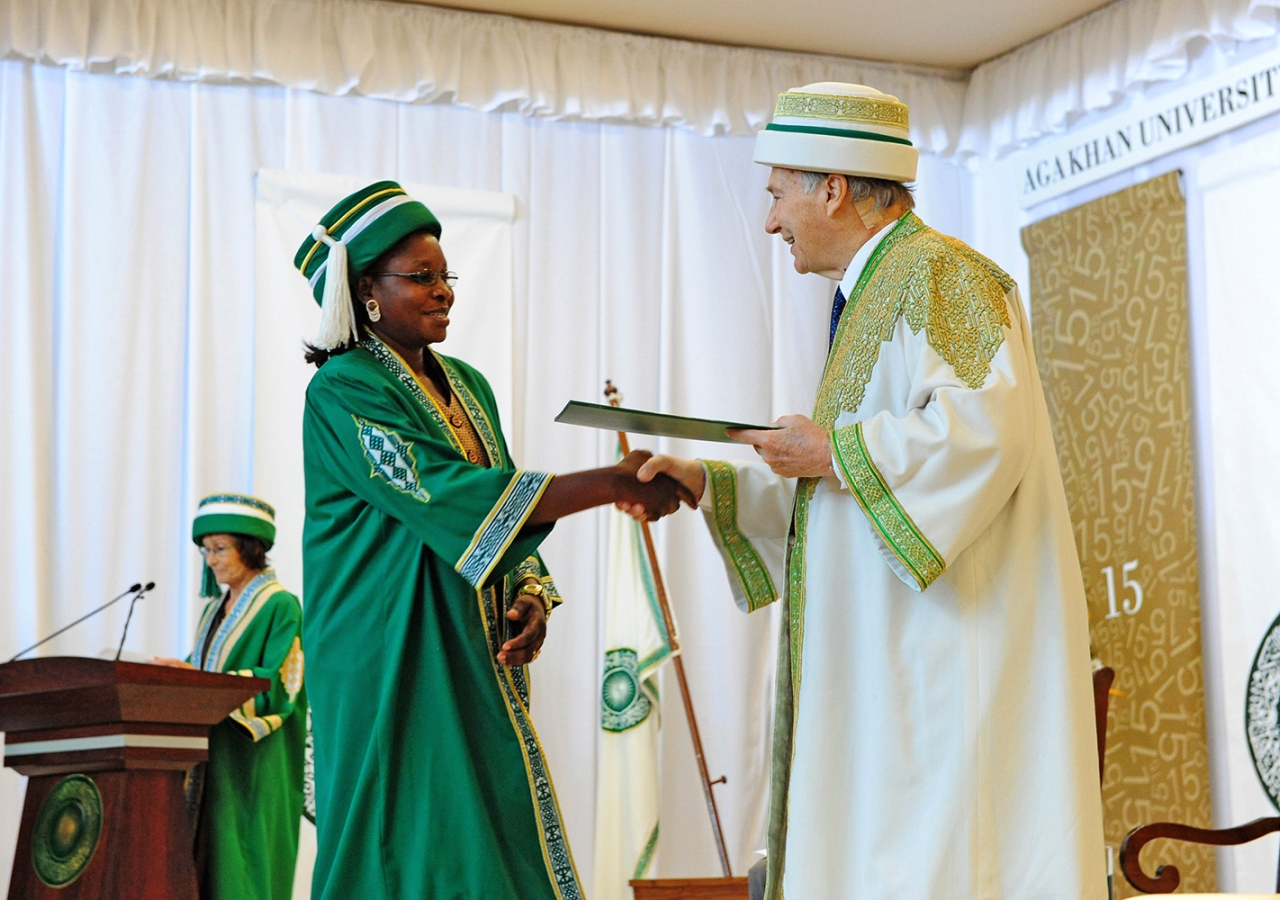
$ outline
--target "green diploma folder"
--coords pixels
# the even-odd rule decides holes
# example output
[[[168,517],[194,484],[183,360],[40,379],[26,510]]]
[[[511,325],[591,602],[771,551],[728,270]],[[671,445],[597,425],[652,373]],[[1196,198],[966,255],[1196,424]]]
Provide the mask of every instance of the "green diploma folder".
[[[726,429],[745,429],[776,430],[775,426],[751,424],[721,420],[704,419],[652,412],[571,400],[555,418],[555,422],[598,428],[603,430],[714,442],[735,442],[726,434]]]

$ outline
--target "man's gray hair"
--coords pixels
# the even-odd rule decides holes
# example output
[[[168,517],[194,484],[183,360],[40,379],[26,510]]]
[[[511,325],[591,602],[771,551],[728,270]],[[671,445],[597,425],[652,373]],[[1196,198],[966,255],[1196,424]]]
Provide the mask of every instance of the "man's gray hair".
[[[886,179],[866,178],[857,176],[843,175],[849,187],[851,198],[856,204],[872,197],[876,209],[882,209],[901,203],[906,210],[913,209],[915,204],[912,187],[902,183]],[[828,178],[830,174],[799,170],[802,189],[805,194],[811,194]]]

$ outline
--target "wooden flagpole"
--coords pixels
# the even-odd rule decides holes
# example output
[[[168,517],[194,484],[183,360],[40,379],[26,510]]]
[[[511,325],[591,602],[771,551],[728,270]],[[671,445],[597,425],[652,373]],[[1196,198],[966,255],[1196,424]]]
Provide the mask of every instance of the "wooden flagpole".
[[[728,783],[723,775],[714,781],[710,780],[702,744],[681,655],[677,653],[679,644],[654,545],[649,523],[641,521],[640,525],[654,581],[654,585],[673,654],[672,660],[682,698],[704,795],[722,870],[725,877],[733,877],[713,789],[714,784]],[[618,390],[610,381],[606,381],[605,395],[610,405],[616,407],[620,405]],[[617,433],[623,456],[630,452],[629,443],[626,433],[621,431]]]

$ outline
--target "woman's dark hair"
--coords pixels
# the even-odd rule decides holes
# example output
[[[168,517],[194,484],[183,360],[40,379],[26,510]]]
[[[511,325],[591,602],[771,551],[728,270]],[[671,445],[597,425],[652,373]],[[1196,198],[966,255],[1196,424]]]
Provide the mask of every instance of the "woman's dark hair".
[[[341,346],[328,350],[316,347],[308,342],[304,342],[304,357],[307,363],[320,367],[331,358],[342,354],[354,348],[355,343],[349,340]],[[358,332],[362,334],[367,330],[370,324],[367,310],[363,303],[359,302],[357,289],[359,277],[351,273],[349,277],[349,289]],[[427,234],[435,236],[431,229],[423,228],[405,235],[391,247],[365,267],[364,273],[380,271],[386,259],[400,250],[407,241],[420,234]]]
[[[230,534],[243,565],[250,570],[259,571],[268,568],[267,547],[263,540],[257,537],[241,534]]]
[[[355,343],[349,339],[344,344],[332,349],[323,349],[313,345],[308,342],[304,342],[304,355],[305,361],[319,368],[331,358],[342,354],[354,348]],[[357,286],[358,278],[352,276],[349,280],[352,304],[358,332],[362,335],[370,324],[367,310],[364,305],[357,300]],[[382,256],[374,264],[381,262]],[[368,269],[374,271],[372,265]]]

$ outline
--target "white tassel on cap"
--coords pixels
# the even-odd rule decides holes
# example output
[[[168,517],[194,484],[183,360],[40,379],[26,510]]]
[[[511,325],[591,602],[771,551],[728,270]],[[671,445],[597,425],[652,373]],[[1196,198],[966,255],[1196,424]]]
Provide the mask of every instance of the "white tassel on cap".
[[[348,280],[348,266],[347,249],[341,240],[336,240],[330,236],[324,226],[318,224],[313,231],[313,237],[329,247],[326,264],[324,293],[322,298],[320,323],[315,345],[318,349],[331,350],[359,340]]]

